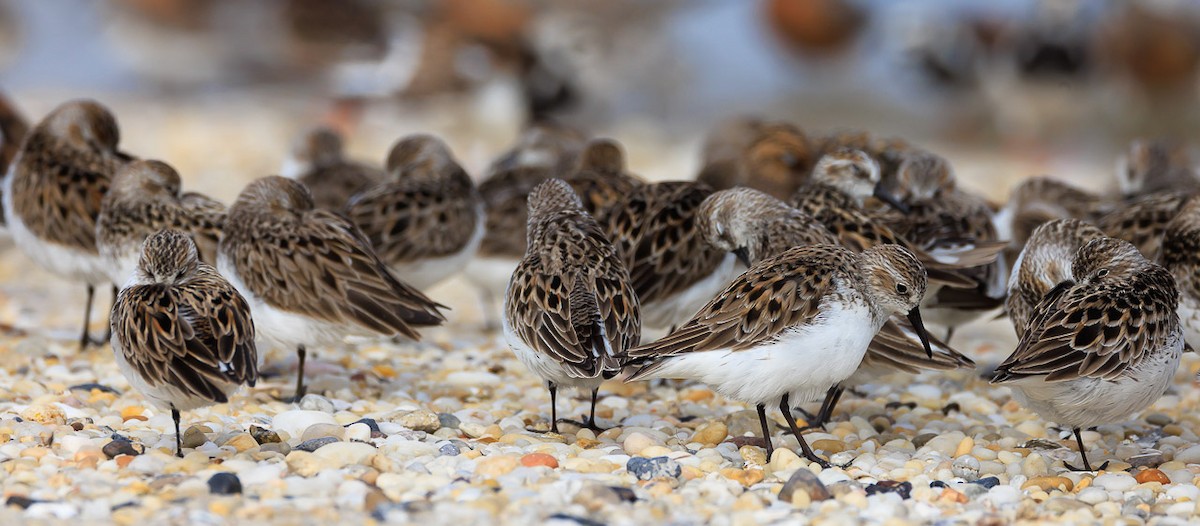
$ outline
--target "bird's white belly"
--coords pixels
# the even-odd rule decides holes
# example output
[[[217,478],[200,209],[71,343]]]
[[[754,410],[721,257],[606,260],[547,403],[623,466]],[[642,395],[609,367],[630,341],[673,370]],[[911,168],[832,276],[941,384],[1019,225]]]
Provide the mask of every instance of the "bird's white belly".
[[[12,169],[4,181],[3,203],[5,218],[14,244],[32,260],[40,266],[62,277],[87,283],[91,285],[99,285],[109,282],[106,266],[100,255],[43,240],[28,229],[13,207],[12,178]],[[14,159],[13,166],[18,162]]]
[[[511,278],[519,263],[519,258],[492,256],[480,256],[472,259],[466,265],[465,277],[472,283],[488,292],[494,297],[503,298]]]
[[[641,304],[642,323],[645,327],[663,329],[681,325],[687,321],[728,286],[730,282],[746,270],[731,252],[721,262],[712,273],[681,291],[669,297],[656,301]]]
[[[648,377],[694,379],[709,385],[726,397],[753,404],[778,402],[783,394],[790,394],[790,402],[794,404],[818,400],[833,386],[850,377],[859,367],[868,345],[882,324],[874,322],[867,308],[862,305],[835,306],[831,304],[809,326],[788,329],[773,342],[742,351],[720,350],[682,354],[668,359]]]
[[[421,259],[414,261],[395,264],[390,267],[397,277],[406,283],[422,291],[463,270],[476,254],[482,240],[485,230],[484,221],[486,217],[481,204],[477,212],[477,221],[471,237],[465,245],[456,253],[440,257]]]
[[[515,356],[533,373],[544,380],[562,386],[579,387],[589,389],[593,389],[602,383],[603,378],[599,377],[589,378],[574,377],[558,362],[552,358],[538,352],[523,342],[516,333],[505,316],[503,320],[503,330],[507,341]]]
[[[1056,382],[1047,382],[1040,378],[1028,378],[1010,383],[1019,402],[1047,420],[1073,428],[1086,428],[1099,425],[1123,422],[1136,413],[1148,407],[1166,392],[1179,364],[1183,343],[1180,337],[1176,342],[1155,354],[1137,369],[1128,371],[1127,375],[1113,381],[1087,378]]]
[[[1200,347],[1200,302],[1188,294],[1181,294],[1177,313],[1184,331],[1184,335],[1185,341],[1195,349]]]

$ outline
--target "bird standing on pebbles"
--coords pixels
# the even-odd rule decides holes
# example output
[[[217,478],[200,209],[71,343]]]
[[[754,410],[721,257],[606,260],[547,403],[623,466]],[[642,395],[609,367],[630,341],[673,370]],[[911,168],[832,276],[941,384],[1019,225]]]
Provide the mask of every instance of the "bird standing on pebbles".
[[[1044,418],[1073,429],[1085,471],[1092,471],[1079,430],[1106,423],[1120,422],[1149,406],[1165,393],[1177,368],[1184,348],[1183,332],[1176,312],[1179,297],[1174,280],[1168,270],[1147,260],[1131,243],[1113,238],[1103,237],[1090,240],[1077,252],[1072,263],[1072,279],[1059,283],[1035,306],[1015,352],[997,367],[991,383],[1011,385],[1018,400]],[[1073,472],[1081,470],[1066,464]],[[1098,468],[1105,469],[1107,461]]]
[[[441,140],[429,135],[414,135],[403,139],[393,146],[387,160],[387,171],[391,181],[376,186],[354,196],[345,208],[346,215],[361,229],[381,258],[401,280],[423,291],[462,270],[477,251],[484,234],[485,217],[482,200],[470,177],[456,161],[447,147]]]
[[[318,127],[304,133],[295,142],[280,171],[280,175],[297,180],[308,187],[313,196],[316,207],[331,210],[341,210],[352,196],[384,181],[384,173],[380,169],[344,158],[342,137],[335,130],[325,127]]]
[[[165,229],[145,239],[134,275],[118,295],[110,315],[113,336],[112,347],[117,365],[131,385],[157,406],[171,411],[176,433],[176,455],[182,458],[182,442],[180,430],[180,412],[225,402],[242,385],[254,386],[258,376],[258,357],[255,345],[255,328],[247,302],[213,267],[199,259],[197,248],[188,233]]]
[[[3,198],[6,221],[16,245],[41,267],[66,278],[86,282],[87,290],[83,330],[80,339],[81,351],[90,343],[101,345],[108,339],[94,340],[87,334],[96,285],[110,282],[105,260],[99,253],[96,236],[96,224],[104,195],[108,190],[114,173],[132,159],[118,150],[119,132],[115,118],[105,107],[95,101],[78,100],[62,104],[45,117],[27,136],[4,182]]]
[[[299,359],[295,400],[305,395],[303,376],[308,345],[332,345],[351,335],[403,336],[420,339],[414,327],[438,325],[445,321],[438,304],[392,275],[372,249],[369,242],[349,220],[331,211],[315,208],[312,197],[302,184],[283,177],[271,175],[248,184],[228,211],[225,230],[219,246],[218,267],[250,303],[261,337],[283,349],[295,348]]]
[[[104,197],[97,221],[97,236],[100,254],[106,259],[108,274],[113,283],[123,284],[130,278],[141,256],[141,247],[144,240],[159,230],[170,228],[186,232],[196,241],[202,261],[215,266],[217,248],[225,213],[224,205],[201,194],[192,192],[182,193],[179,174],[166,163],[149,160],[138,160],[127,165],[116,172],[109,190]]]
[[[533,372],[546,381],[551,397],[551,430],[558,433],[556,396],[559,385],[591,389],[591,409],[587,426],[596,430],[595,409],[600,384],[622,371],[617,357],[640,341],[640,306],[621,259],[594,219],[584,211],[582,202],[573,189],[562,180],[551,179],[535,188],[529,197],[528,243],[525,256],[513,274],[505,298],[504,334],[516,357]]]
[[[659,378],[693,379],[705,383],[726,397],[756,405],[769,459],[774,449],[765,412],[766,404],[778,404],[808,459],[828,468],[829,463],[812,452],[791,414],[791,400],[802,403],[817,400],[857,370],[872,339],[891,315],[908,313],[928,353],[932,353],[919,317],[918,305],[926,289],[924,268],[908,250],[895,245],[880,245],[857,254],[837,245],[815,245],[792,248],[756,263],[679,328],[654,343],[631,349],[624,358],[637,369],[626,381]]]

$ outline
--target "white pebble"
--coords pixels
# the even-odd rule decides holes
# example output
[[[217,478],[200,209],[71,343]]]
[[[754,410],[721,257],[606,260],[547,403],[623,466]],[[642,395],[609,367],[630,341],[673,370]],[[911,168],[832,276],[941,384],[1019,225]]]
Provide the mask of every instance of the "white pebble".
[[[1094,505],[1104,502],[1108,500],[1108,495],[1106,491],[1099,487],[1091,486],[1079,492],[1077,497],[1079,501],[1089,504]]]
[[[989,490],[987,494],[984,498],[999,507],[1019,502],[1022,496],[1022,491],[1011,486],[1005,485],[998,485]]]
[[[1174,460],[1187,464],[1200,464],[1200,444],[1197,444],[1176,452],[1174,456]]]
[[[301,437],[304,431],[314,424],[322,423],[327,424],[338,425],[332,414],[318,411],[298,410],[290,410],[278,414],[273,418],[271,426],[274,431],[278,432],[282,431],[286,432],[293,437]]]
[[[1131,476],[1126,473],[1108,473],[1097,476],[1093,481],[1093,485],[1110,491],[1121,492],[1132,488],[1137,485],[1137,481]]]
[[[335,442],[321,447],[312,453],[316,456],[322,458],[339,467],[354,464],[360,464],[377,452],[376,448],[368,444],[357,442]]]
[[[1173,484],[1166,490],[1166,495],[1176,500],[1180,500],[1186,498],[1192,501],[1200,500],[1200,488],[1192,484]]]
[[[356,423],[346,427],[345,438],[346,440],[355,441],[367,441],[370,439],[371,433],[370,427],[364,423]]]

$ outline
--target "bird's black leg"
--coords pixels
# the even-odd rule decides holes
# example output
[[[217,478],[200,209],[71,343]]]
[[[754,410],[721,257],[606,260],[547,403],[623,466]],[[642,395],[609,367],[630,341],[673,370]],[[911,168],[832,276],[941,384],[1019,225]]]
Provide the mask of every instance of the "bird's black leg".
[[[599,387],[598,386],[592,390],[591,397],[591,404],[589,418],[587,423],[587,427],[595,432],[599,433],[605,431],[596,424],[596,403],[597,405]]]
[[[956,327],[950,325],[947,329],[946,336],[943,343],[949,344],[955,332]]]
[[[180,458],[183,458],[182,449],[182,436],[180,430],[180,424],[181,416],[179,410],[173,407],[172,407],[171,411],[175,426],[177,447],[176,456]]]
[[[556,402],[557,394],[557,386],[552,382],[547,382],[551,400],[551,431],[555,433],[559,433],[557,422]]]
[[[1083,469],[1080,469],[1065,462],[1064,463],[1065,467],[1072,471],[1094,471],[1091,466],[1087,458],[1086,452],[1079,428],[1074,428],[1073,432],[1077,442],[1079,452],[1081,456],[1083,464]],[[1107,461],[1100,465],[1098,470],[1103,470],[1107,468],[1110,463]]]
[[[95,292],[94,286],[88,283],[87,288],[87,297],[85,305],[85,310],[83,324],[82,334],[80,338],[80,352],[85,351],[91,342],[91,339],[89,331],[90,319]]]
[[[296,388],[293,401],[298,403],[301,398],[306,394],[306,388],[304,384],[305,366],[307,352],[305,345],[299,345],[297,348],[298,364]]]
[[[796,437],[802,449],[804,456],[811,461],[816,463],[825,468],[830,468],[831,464],[814,453],[805,440],[794,418],[791,414],[787,394],[781,398],[780,408],[784,416]]]
[[[757,409],[763,434],[768,462],[773,454],[774,447],[772,443],[770,429],[767,421],[764,404],[758,404]]]
[[[102,346],[111,341],[112,335],[112,328],[111,319],[108,324],[107,322],[105,326],[105,334],[102,341],[101,341],[96,344]],[[115,305],[117,296],[119,293],[119,287],[114,283],[111,287],[113,302]]]
[[[835,385],[829,389],[818,414],[815,421],[809,426],[815,428],[822,428],[831,421],[832,413],[845,390],[839,385]]]

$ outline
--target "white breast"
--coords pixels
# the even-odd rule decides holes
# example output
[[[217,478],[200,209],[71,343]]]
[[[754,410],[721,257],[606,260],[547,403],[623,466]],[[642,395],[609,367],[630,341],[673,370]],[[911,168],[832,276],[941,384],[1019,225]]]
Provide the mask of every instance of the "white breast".
[[[446,256],[423,259],[391,265],[392,269],[396,276],[406,283],[422,291],[461,271],[470,262],[477,252],[485,232],[485,221],[486,217],[482,202],[476,206],[476,224],[471,237],[463,247],[457,252]]]
[[[665,329],[682,324],[687,321],[728,286],[730,282],[746,270],[731,252],[720,263],[712,273],[679,292],[661,300],[641,304],[642,324],[649,328]]]

